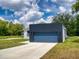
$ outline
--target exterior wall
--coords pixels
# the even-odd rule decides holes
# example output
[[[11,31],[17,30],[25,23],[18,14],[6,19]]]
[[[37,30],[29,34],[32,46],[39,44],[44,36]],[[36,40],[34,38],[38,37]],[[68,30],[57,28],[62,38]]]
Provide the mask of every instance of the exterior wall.
[[[62,27],[62,31],[63,43],[65,40],[65,29],[63,25]]]
[[[62,24],[32,24],[31,26],[30,24],[29,36],[30,36],[30,40],[31,42],[34,41],[34,33],[39,32],[57,32],[58,34],[58,42],[63,42],[65,40],[64,37],[64,28]]]
[[[28,31],[24,31],[24,39],[29,39],[29,36],[27,32]]]
[[[37,31],[42,32],[53,32],[51,31],[55,32],[53,31],[60,32],[61,32],[62,28],[62,24],[33,24],[31,25],[30,26],[30,31],[33,32],[39,32]]]
[[[62,25],[62,42],[64,42],[67,36],[67,32],[65,27]]]

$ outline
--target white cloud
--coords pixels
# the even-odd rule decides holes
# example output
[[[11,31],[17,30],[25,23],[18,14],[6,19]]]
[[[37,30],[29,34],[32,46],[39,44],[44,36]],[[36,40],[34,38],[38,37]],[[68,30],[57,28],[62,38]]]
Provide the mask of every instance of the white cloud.
[[[0,6],[2,6],[3,8],[5,8],[5,9],[7,8],[12,10],[15,11],[14,15],[15,14],[15,16],[23,16],[24,14],[28,13],[28,10],[30,10],[32,8],[32,3],[35,4],[37,7],[36,8],[39,9],[38,5],[36,4],[39,3],[40,0],[38,0],[38,2],[36,2],[37,0],[10,0],[10,1],[9,0],[0,0]],[[48,3],[48,0],[44,0],[47,1],[45,4],[43,4],[46,7],[46,9],[44,8],[44,10],[46,10],[46,12],[54,12],[55,13],[57,12],[58,13],[59,11],[58,11],[60,9],[60,12],[62,11],[63,12],[67,9],[69,9],[73,3],[75,2],[75,0],[51,0],[51,2],[55,3],[55,2],[60,5],[60,8],[58,9],[54,5],[50,6],[47,4]],[[62,5],[63,7],[61,7]],[[46,6],[45,5],[46,5]],[[43,9],[43,8],[42,8]],[[65,8],[65,9],[64,9]]]
[[[50,0],[53,2],[57,2],[57,0]]]
[[[22,22],[32,22],[41,18],[43,14],[42,12],[39,12],[38,8],[39,10],[39,8],[37,4],[36,5],[36,0],[9,0],[11,1],[7,0],[0,0],[0,6],[1,6],[5,9],[10,9],[14,11],[15,11],[14,14],[16,16],[21,16],[20,19]],[[15,22],[16,22],[16,21],[15,20]]]
[[[47,19],[47,23],[51,23],[53,21],[53,17],[55,16],[49,16]]]
[[[19,11],[17,11],[15,12],[14,13],[15,16],[20,16],[24,15],[24,12]]]
[[[65,0],[65,1],[70,3],[75,2],[75,0]]]
[[[72,11],[71,7],[69,10],[70,14]]]
[[[0,20],[6,21],[5,20],[3,17],[0,17]]]
[[[46,9],[47,12],[51,12],[51,9]]]
[[[19,23],[21,22],[16,19],[15,18],[12,22],[14,23],[12,24],[21,24]]]
[[[40,12],[37,5],[32,5],[32,8],[25,14],[19,19],[21,23],[22,22],[25,26],[27,25],[28,27],[29,24],[33,24],[34,23],[40,19],[41,19],[41,18],[43,14],[44,13]]]
[[[40,19],[36,21],[35,20],[35,24],[46,23],[46,22],[47,21],[42,18]]]
[[[39,11],[39,8],[36,2],[36,0],[9,0],[11,1],[7,0],[0,0],[0,6],[1,6],[5,9],[10,9],[14,11],[15,11],[14,14],[16,16],[21,16],[19,20],[18,22],[18,20],[15,19],[13,22],[14,23],[19,23],[19,21],[22,22],[20,23],[24,24],[26,28],[27,28],[29,24],[31,24],[40,19],[41,19],[41,18],[43,14],[43,13]],[[38,1],[37,0],[37,2],[38,2]]]
[[[32,9],[33,10],[31,10],[26,14],[22,17],[19,19],[22,20],[29,22],[33,22],[40,19],[42,17],[43,13]]]
[[[9,3],[10,3],[13,4],[11,3],[16,4],[21,2],[21,0],[20,0],[10,0]]]
[[[10,21],[2,17],[0,17],[0,20],[9,22]]]
[[[4,7],[2,8],[14,9],[16,11],[23,9],[24,7],[31,8],[31,2],[35,2],[37,0],[9,0],[11,1],[7,0],[0,0],[0,6]]]
[[[52,4],[48,4],[50,3],[48,2],[42,4],[44,8],[42,8],[43,11],[55,13],[56,14],[57,13],[70,12],[73,10],[70,10],[72,6],[73,2],[74,4],[76,0],[49,0],[53,3]],[[53,4],[54,3],[56,4]],[[59,8],[58,9],[58,7],[59,7]]]
[[[60,6],[59,9],[60,10],[59,13],[63,13],[66,12],[66,8],[62,6]]]
[[[53,16],[49,16],[46,20],[42,18],[36,21],[35,24],[42,23],[51,23],[53,20]]]

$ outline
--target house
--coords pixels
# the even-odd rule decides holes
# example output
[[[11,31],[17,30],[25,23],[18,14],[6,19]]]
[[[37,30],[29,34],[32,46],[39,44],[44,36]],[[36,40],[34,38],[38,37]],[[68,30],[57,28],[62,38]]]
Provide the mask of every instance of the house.
[[[56,23],[52,23],[54,24],[32,24],[30,25],[28,33],[29,33],[30,41],[33,42],[64,42],[64,41],[66,37],[66,27],[65,29],[64,25]]]

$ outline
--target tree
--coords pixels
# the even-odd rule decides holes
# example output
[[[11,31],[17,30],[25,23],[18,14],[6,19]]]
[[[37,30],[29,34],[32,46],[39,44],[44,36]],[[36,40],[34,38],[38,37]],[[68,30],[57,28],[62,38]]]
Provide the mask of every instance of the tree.
[[[73,12],[78,12],[79,10],[79,0],[77,0],[75,4],[72,5],[72,8]]]
[[[6,25],[7,27],[7,22],[2,20],[0,20],[0,35],[2,36],[3,35],[7,35],[7,28]]]
[[[76,28],[76,35],[79,36],[79,14],[78,14],[74,17],[76,17],[76,23],[77,21]]]
[[[23,25],[21,24],[13,24],[12,22],[10,23],[9,24],[8,31],[9,35],[21,35],[23,31]]]
[[[13,28],[14,35],[21,35],[23,31],[23,25],[21,24],[14,24],[13,26],[14,30]]]
[[[4,36],[13,35],[21,35],[23,32],[23,28],[24,28],[22,24],[14,24],[11,22],[6,21],[4,20],[0,20],[0,36]]]
[[[73,16],[67,13],[62,13],[64,14],[59,14],[53,18],[52,24],[53,23],[58,23],[62,24],[66,27],[68,35],[75,35],[76,33],[75,34],[76,30],[76,19],[73,17],[71,17]]]
[[[77,24],[76,25],[77,29],[76,33],[79,37],[79,14],[77,14],[78,11],[79,13],[79,0],[77,0],[75,4],[73,4],[72,9],[74,12],[75,13],[76,12],[76,20]]]

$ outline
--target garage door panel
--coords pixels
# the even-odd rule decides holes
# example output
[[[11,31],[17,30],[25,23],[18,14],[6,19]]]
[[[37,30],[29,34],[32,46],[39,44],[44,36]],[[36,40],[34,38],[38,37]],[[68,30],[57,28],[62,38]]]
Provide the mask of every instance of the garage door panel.
[[[50,32],[46,33],[42,32],[41,33],[39,32],[38,32],[33,35],[40,36],[56,36],[57,34],[57,32],[52,32],[54,33]]]
[[[34,41],[39,42],[57,42],[57,36],[35,36],[34,39]]]
[[[58,41],[58,37],[56,33],[36,33],[34,36],[34,41],[37,42],[57,42]]]

